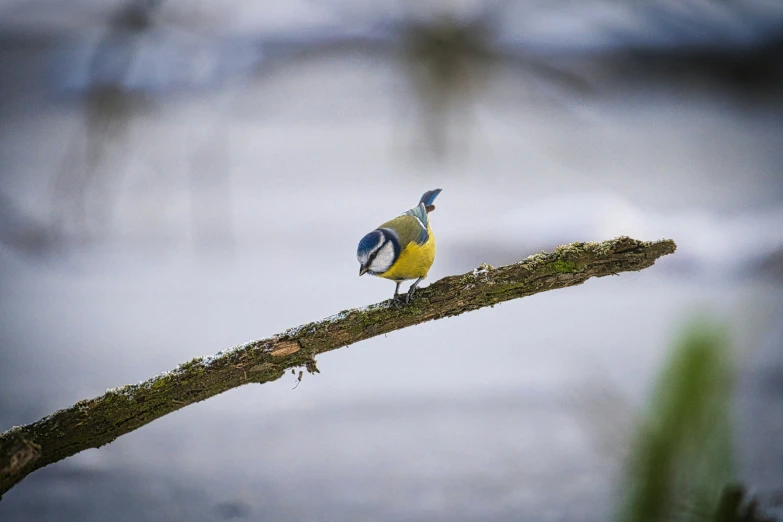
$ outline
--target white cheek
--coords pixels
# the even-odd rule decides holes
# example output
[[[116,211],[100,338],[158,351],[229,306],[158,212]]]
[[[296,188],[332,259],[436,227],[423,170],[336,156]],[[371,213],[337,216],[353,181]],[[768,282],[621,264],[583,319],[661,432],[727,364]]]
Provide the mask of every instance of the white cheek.
[[[357,254],[357,259],[361,265],[365,265],[369,259],[383,244],[381,241],[375,247],[368,252],[363,254]]]
[[[390,268],[394,261],[394,249],[391,242],[387,242],[378,252],[370,266],[370,270],[376,273],[384,273]]]

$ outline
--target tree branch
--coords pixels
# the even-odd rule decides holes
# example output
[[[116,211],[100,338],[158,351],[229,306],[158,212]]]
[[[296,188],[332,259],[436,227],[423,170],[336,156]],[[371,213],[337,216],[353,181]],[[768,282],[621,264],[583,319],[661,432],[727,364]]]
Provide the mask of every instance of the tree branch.
[[[87,449],[99,447],[154,420],[183,407],[247,383],[262,383],[277,380],[289,369],[301,367],[316,373],[315,357],[319,354],[399,329],[550,290],[578,285],[593,277],[599,277],[648,268],[660,257],[675,252],[676,244],[670,240],[643,242],[623,237],[599,243],[575,243],[557,248],[553,254],[542,253],[533,255],[518,263],[498,268],[484,265],[466,274],[446,277],[417,292],[410,304],[396,307],[390,300],[359,309],[346,310],[323,320],[303,325],[266,339],[250,342],[209,357],[197,358],[141,383],[108,390],[103,396],[82,401],[31,424],[11,429],[0,436],[0,496],[33,471]]]

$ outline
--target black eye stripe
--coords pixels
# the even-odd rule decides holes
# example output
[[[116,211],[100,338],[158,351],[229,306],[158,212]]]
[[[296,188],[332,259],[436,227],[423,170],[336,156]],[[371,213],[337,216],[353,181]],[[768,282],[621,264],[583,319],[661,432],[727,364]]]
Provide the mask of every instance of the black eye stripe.
[[[368,259],[367,263],[371,263],[376,257],[381,250],[386,246],[387,241],[383,237],[382,240],[381,245],[368,255]]]

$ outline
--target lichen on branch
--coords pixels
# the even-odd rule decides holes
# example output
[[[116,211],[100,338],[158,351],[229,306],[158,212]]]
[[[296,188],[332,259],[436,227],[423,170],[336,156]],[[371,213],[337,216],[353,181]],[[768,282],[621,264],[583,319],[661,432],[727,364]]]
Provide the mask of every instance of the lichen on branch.
[[[538,253],[514,264],[496,268],[485,264],[465,274],[446,277],[418,291],[411,303],[401,306],[389,300],[362,308],[346,310],[325,319],[293,328],[269,338],[246,343],[208,357],[199,357],[143,382],[109,390],[102,396],[82,401],[31,424],[13,428],[0,435],[0,496],[33,471],[90,448],[97,448],[156,419],[190,404],[198,402],[244,384],[274,381],[290,369],[304,368],[311,373],[318,372],[315,362],[316,355],[396,330],[542,292],[581,284],[591,278],[641,270],[650,266],[660,257],[675,252],[676,246],[672,239],[645,243],[625,236],[596,243],[574,243],[558,247],[554,253]]]

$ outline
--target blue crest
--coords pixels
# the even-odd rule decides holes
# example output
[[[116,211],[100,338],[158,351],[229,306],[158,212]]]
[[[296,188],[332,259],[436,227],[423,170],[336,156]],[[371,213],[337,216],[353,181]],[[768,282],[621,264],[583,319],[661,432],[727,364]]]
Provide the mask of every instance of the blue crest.
[[[363,237],[360,242],[357,249],[357,258],[366,257],[369,253],[371,251],[384,241],[384,234],[379,230],[374,230]]]

